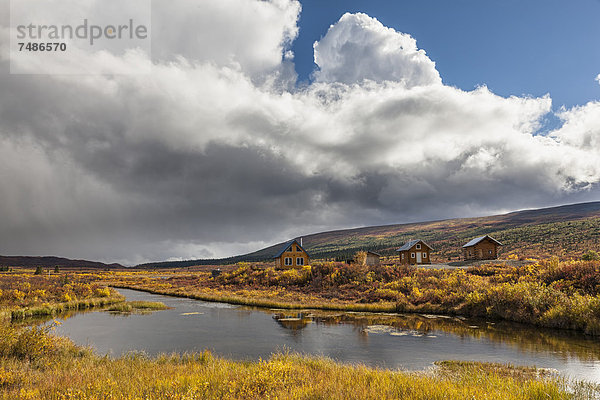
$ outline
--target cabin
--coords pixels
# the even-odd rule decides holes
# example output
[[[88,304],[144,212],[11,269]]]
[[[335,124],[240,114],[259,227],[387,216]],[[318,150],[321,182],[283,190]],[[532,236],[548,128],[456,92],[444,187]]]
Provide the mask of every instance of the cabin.
[[[463,256],[464,260],[488,260],[497,259],[499,247],[503,245],[500,242],[488,235],[485,235],[471,240],[463,246]]]
[[[381,255],[375,252],[370,251],[366,251],[366,256],[365,265],[370,266],[379,266],[380,264]]]
[[[396,250],[399,254],[400,264],[410,265],[425,264],[431,264],[431,260],[430,255],[433,250],[433,248],[423,241],[419,239],[415,240],[412,240],[403,245],[403,246]]]
[[[309,263],[309,256],[300,243],[295,239],[285,243],[274,256],[276,268],[280,268],[284,269],[291,268],[299,268]]]

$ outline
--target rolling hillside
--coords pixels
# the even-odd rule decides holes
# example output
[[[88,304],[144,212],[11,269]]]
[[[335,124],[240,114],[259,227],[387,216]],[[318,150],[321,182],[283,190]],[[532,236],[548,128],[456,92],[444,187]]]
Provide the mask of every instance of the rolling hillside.
[[[540,209],[513,212],[507,214],[485,217],[455,219],[417,223],[369,227],[332,231],[303,236],[303,245],[313,258],[348,259],[358,250],[373,250],[385,255],[395,255],[395,249],[410,239],[420,238],[434,247],[433,262],[439,262],[459,259],[461,246],[473,237],[490,234],[504,244],[500,257],[513,253],[520,257],[543,257],[558,256],[563,259],[578,257],[589,250],[600,250],[600,202],[592,202]],[[228,264],[243,261],[257,261],[268,260],[284,242],[249,254],[217,260],[197,260],[155,263],[140,265],[144,267],[182,267],[195,265],[220,264]]]
[[[0,267],[26,267],[33,268],[37,267],[52,268],[56,267],[63,268],[99,268],[103,269],[114,268],[125,268],[121,265],[116,263],[108,264],[94,261],[82,260],[76,260],[51,256],[0,256]]]

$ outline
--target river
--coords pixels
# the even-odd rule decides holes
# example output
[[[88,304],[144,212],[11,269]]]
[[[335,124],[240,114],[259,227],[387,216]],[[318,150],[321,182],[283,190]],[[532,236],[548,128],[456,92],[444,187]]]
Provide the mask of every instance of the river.
[[[266,359],[274,352],[287,350],[306,354],[326,356],[345,363],[361,363],[372,366],[409,370],[423,370],[433,365],[435,360],[469,360],[507,363],[555,369],[565,376],[600,383],[600,340],[580,334],[555,330],[534,328],[524,325],[441,316],[408,314],[389,314],[276,310],[254,308],[157,295],[132,290],[118,289],[130,301],[161,301],[172,309],[143,314],[122,315],[101,311],[72,313],[59,318],[60,324],[55,327],[55,333],[71,338],[76,344],[92,346],[98,353],[117,356],[133,351],[141,351],[151,355],[162,353],[202,351],[208,349],[217,355],[235,359]]]

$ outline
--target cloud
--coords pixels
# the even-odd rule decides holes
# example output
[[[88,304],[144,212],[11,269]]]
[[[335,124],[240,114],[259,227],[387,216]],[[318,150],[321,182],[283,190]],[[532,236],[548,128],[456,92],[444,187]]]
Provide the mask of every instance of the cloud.
[[[345,13],[336,24],[331,26],[326,35],[318,42],[314,44],[314,59],[319,68],[315,75],[317,81],[330,82],[339,82],[349,84],[356,83],[366,79],[381,82],[386,80],[401,82],[408,86],[437,84],[441,83],[441,79],[433,61],[429,59],[424,51],[417,48],[416,40],[409,35],[384,26],[376,19],[361,13],[353,14]]]
[[[241,70],[249,77],[263,81],[268,78],[267,74],[281,73],[283,55],[288,49],[298,33],[297,22],[301,8],[298,0],[287,0],[251,1],[245,0],[206,0],[200,1],[176,0],[170,1],[154,0],[152,4],[153,16],[152,26],[153,58],[157,62],[174,61],[181,57],[192,63],[205,62]]]
[[[600,181],[600,105],[593,103],[560,112],[564,126],[545,135],[539,134],[540,122],[551,109],[551,97],[501,97],[484,86],[470,92],[443,85],[433,64],[410,36],[390,29],[364,14],[345,14],[315,47],[320,69],[309,87],[286,89],[294,76],[287,45],[296,35],[299,4],[295,1],[209,1],[160,3],[161,14],[154,12],[161,51],[153,55],[151,75],[28,76],[0,75],[0,98],[0,184],[6,193],[0,206],[0,254],[52,254],[129,262],[233,255],[295,236],[333,228],[473,215],[594,198]],[[138,53],[94,62],[122,62],[132,67],[149,55]],[[187,16],[202,16],[206,23],[187,28]],[[352,61],[357,54],[370,55],[370,60]]]

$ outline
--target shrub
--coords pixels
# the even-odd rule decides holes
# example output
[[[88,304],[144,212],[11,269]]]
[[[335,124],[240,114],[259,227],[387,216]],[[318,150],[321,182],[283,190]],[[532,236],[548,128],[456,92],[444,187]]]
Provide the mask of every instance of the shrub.
[[[12,386],[18,382],[18,378],[13,372],[2,367],[0,367],[0,388]]]
[[[366,265],[367,256],[367,252],[363,251],[360,251],[355,254],[353,259],[355,264],[362,266]]]
[[[591,250],[584,254],[583,255],[581,258],[582,260],[587,261],[596,261],[600,260],[600,255],[595,251]]]
[[[555,284],[556,287],[567,292],[579,291],[583,294],[596,295],[600,294],[600,264],[596,262],[586,262],[574,261],[576,262],[562,263],[557,268],[550,268],[540,274],[541,281],[547,284]]]
[[[25,293],[17,289],[14,289],[12,292],[12,296],[14,300],[19,301],[23,300],[25,297]]]
[[[52,328],[51,326],[41,327],[33,327],[25,329],[17,329],[11,326],[0,325],[0,355],[7,357],[16,357],[20,359],[34,360],[55,352],[57,347],[54,338],[48,334]]]
[[[110,289],[107,287],[103,287],[105,288],[95,288],[94,291],[94,295],[97,297],[109,297],[111,293],[110,294]]]

